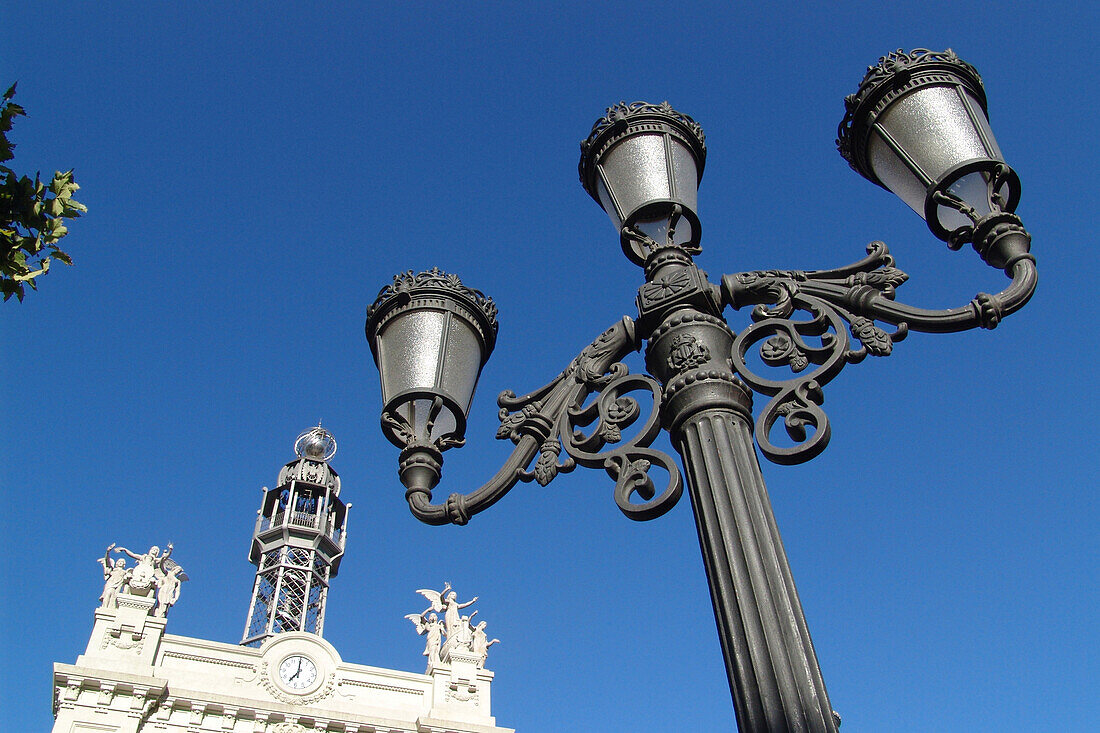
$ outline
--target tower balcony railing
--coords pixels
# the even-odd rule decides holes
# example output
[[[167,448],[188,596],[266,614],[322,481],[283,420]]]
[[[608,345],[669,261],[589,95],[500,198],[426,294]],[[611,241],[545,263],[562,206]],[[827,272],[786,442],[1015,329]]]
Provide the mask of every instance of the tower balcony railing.
[[[334,522],[332,516],[326,517],[315,512],[293,511],[280,511],[270,517],[260,516],[257,532],[262,532],[272,528],[291,526],[314,529],[329,537],[337,546],[342,546],[343,534],[343,529]]]

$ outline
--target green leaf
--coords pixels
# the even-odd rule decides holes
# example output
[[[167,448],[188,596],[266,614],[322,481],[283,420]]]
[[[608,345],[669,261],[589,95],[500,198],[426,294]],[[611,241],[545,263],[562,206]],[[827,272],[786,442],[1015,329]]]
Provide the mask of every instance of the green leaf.
[[[0,289],[6,302],[14,294],[21,302],[26,292],[24,286],[28,284],[33,291],[37,289],[36,278],[48,273],[54,258],[67,265],[73,265],[72,258],[54,244],[69,233],[64,221],[78,217],[88,209],[71,197],[80,188],[73,179],[73,170],[55,172],[47,185],[38,173],[32,179],[0,164],[0,244]],[[26,114],[23,107],[11,101],[17,90],[14,83],[3,95],[0,105],[0,163],[10,160],[15,147],[5,134],[11,130],[15,118]]]

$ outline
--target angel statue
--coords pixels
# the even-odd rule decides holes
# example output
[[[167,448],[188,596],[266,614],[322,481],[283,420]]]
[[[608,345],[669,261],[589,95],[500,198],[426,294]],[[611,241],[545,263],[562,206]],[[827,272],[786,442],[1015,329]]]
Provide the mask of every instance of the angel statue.
[[[439,621],[436,613],[431,613],[426,616],[422,614],[409,614],[404,616],[416,625],[418,635],[426,635],[426,645],[423,653],[428,659],[428,672],[441,663],[440,656],[440,651],[442,644],[443,623]]]
[[[461,620],[459,611],[471,605],[478,600],[477,596],[464,603],[458,603],[456,594],[451,588],[451,584],[447,581],[442,592],[438,592],[428,589],[420,589],[415,591],[428,599],[431,605],[421,615],[432,611],[444,613],[444,619],[445,633],[449,640],[457,637],[461,632]]]
[[[110,556],[111,551],[117,546],[113,543],[107,547],[104,557],[97,559],[103,569],[105,583],[100,599],[102,608],[111,608],[115,599],[129,578],[132,570],[126,567],[126,561],[122,558],[118,558],[112,563]]]
[[[167,551],[161,556],[159,547],[153,545],[148,552],[138,555],[123,547],[116,548],[113,552],[125,554],[138,562],[132,569],[128,584],[129,591],[135,595],[146,596],[153,590],[157,582],[158,573],[164,574],[164,564],[171,554],[173,546],[170,541],[167,545]]]
[[[181,583],[189,579],[181,566],[173,560],[165,558],[156,577],[157,587],[157,606],[154,615],[165,617],[170,607],[176,603],[180,595]]]
[[[472,634],[473,640],[471,650],[478,658],[477,664],[478,668],[484,668],[485,662],[487,658],[488,648],[494,644],[501,643],[499,639],[488,640],[487,633],[485,632],[486,622],[481,620],[473,629]]]

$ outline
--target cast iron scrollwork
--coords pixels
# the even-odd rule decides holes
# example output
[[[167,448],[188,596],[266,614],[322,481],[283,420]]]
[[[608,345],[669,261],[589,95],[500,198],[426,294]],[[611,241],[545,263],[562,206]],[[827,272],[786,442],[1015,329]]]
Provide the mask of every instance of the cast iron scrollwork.
[[[547,485],[557,474],[571,472],[577,465],[602,468],[616,481],[615,501],[628,517],[640,520],[658,517],[672,507],[682,492],[682,478],[672,458],[649,447],[659,431],[660,386],[649,376],[631,374],[619,360],[640,347],[633,320],[626,316],[590,344],[561,374],[540,389],[519,397],[508,389],[498,396],[500,426],[495,437],[510,440],[515,446],[505,463],[487,483],[468,494],[452,493],[443,504],[431,504],[433,481],[424,479],[422,473],[406,484],[406,497],[415,516],[429,524],[466,524],[470,517],[495,503],[520,481]],[[438,481],[442,458],[431,446],[411,446],[403,452],[403,460],[436,461],[434,481]],[[647,472],[654,463],[669,472],[669,484],[659,495]],[[654,402],[649,415],[636,427],[643,411],[638,401],[627,393],[647,389]],[[645,503],[631,503],[634,494],[641,497]],[[623,440],[628,428],[632,437]]]
[[[662,398],[662,389],[659,383],[648,375],[630,374],[624,364],[616,363],[611,366],[606,377],[582,385],[572,402],[559,419],[559,430],[568,455],[580,465],[592,468],[603,468],[616,481],[615,500],[621,511],[629,518],[641,521],[659,517],[672,508],[681,496],[683,487],[680,473],[673,459],[665,453],[648,448],[661,430],[659,410]],[[641,418],[643,411],[637,400],[628,394],[635,391],[648,391],[651,408],[631,438],[623,441],[623,433]],[[668,482],[659,495],[648,471],[655,463],[668,473]],[[597,399],[585,404],[589,395],[598,393]],[[644,500],[640,504],[631,501],[636,494]],[[581,429],[592,425],[587,434]],[[605,450],[610,443],[616,447]]]
[[[1003,317],[1025,305],[1036,285],[1034,258],[1020,247],[1002,263],[1013,282],[998,295],[980,293],[966,307],[942,310],[926,310],[895,302],[896,289],[909,278],[896,265],[885,244],[876,241],[867,246],[868,257],[844,268],[817,271],[755,271],[722,276],[722,302],[736,309],[752,304],[752,324],[736,336],[730,360],[734,370],[755,390],[772,398],[757,419],[756,438],[761,450],[768,459],[785,465],[807,462],[825,449],[831,435],[828,419],[821,407],[824,398],[822,387],[836,376],[846,364],[860,362],[868,356],[888,356],[909,331],[952,332],[979,327],[993,329]],[[796,376],[778,381],[753,372],[745,357],[757,344],[760,360],[769,367],[788,367]],[[780,447],[771,442],[770,432],[781,417],[794,446]],[[892,332],[879,327],[879,321],[895,326]],[[860,345],[853,350],[848,333]],[[807,314],[804,318],[793,318],[796,312]]]

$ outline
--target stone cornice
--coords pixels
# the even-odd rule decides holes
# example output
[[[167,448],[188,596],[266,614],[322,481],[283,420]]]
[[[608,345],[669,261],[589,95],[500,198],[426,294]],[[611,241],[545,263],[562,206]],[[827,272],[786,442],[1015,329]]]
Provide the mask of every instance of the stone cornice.
[[[426,695],[427,689],[415,689],[382,684],[368,681],[352,679],[341,679],[337,684],[342,686],[368,688],[421,696]]]
[[[190,654],[168,650],[162,656],[162,660],[173,659],[178,659],[224,666],[243,669],[250,671],[256,671],[256,664],[233,660],[229,660],[193,654]]]

